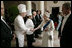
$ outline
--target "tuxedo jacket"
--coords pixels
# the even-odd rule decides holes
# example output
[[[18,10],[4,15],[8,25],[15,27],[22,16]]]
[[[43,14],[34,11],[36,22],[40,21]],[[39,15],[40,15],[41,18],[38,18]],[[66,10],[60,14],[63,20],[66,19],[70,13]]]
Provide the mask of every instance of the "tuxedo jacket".
[[[34,20],[34,17],[32,20],[34,24],[35,28],[39,26],[37,25],[40,25],[42,21],[40,20],[42,19],[40,15],[39,14],[39,18],[38,19],[38,15],[36,15]]]
[[[61,41],[60,39],[61,45],[65,46],[69,46],[67,45],[72,46],[70,44],[72,40],[71,39],[72,33],[71,35],[72,31],[72,16],[70,15],[65,23],[64,27],[61,34],[61,26],[59,29],[59,37],[61,37]]]
[[[12,40],[13,36],[11,32],[11,30],[1,19],[1,40],[5,40],[8,39]]]
[[[37,26],[37,24],[36,15],[35,18],[32,19],[32,20],[34,24],[34,28],[38,27]]]
[[[42,21],[41,22],[41,18],[42,20],[41,15],[36,14],[38,15],[35,17],[37,22],[37,25],[40,25]],[[39,18],[38,19],[38,17],[39,17]]]

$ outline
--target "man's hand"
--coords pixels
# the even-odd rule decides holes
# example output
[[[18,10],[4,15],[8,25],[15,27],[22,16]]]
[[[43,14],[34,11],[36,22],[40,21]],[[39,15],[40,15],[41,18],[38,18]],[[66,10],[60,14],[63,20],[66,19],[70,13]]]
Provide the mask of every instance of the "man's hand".
[[[33,30],[36,31],[38,29],[36,28]]]
[[[32,27],[30,30],[30,31],[34,32],[35,31]]]
[[[17,35],[13,34],[14,38],[13,36],[13,40],[17,37],[15,36]]]

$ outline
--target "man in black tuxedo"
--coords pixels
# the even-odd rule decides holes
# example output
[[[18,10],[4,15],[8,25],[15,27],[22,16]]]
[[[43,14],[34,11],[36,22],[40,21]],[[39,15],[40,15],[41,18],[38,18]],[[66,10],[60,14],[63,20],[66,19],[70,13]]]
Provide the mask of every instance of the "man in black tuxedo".
[[[72,31],[72,22],[71,9],[71,4],[67,2],[68,3],[64,3],[62,6],[62,10],[64,17],[64,19],[63,19],[61,27],[59,29],[59,33],[60,43],[60,47],[71,47],[72,45],[71,40],[72,42],[71,38],[72,34],[71,35]]]
[[[37,27],[41,24],[42,20],[41,16],[42,18],[41,11],[42,10],[37,10],[37,15],[35,17],[37,24],[36,22],[36,27]],[[36,38],[40,37],[37,35],[41,35],[41,31],[42,33],[41,29],[41,28],[37,30],[36,29],[35,36]]]
[[[35,28],[37,26],[36,15],[36,11],[33,11],[33,17],[32,21],[33,21]]]
[[[33,15],[33,19],[32,20],[34,24],[34,28],[38,27],[37,26],[37,22],[35,16],[36,18],[36,11],[33,11],[32,13]],[[34,37],[35,39],[35,34],[36,30],[33,34],[33,42],[35,42]]]
[[[40,17],[37,15],[36,11],[33,11],[33,19],[32,20],[34,24],[34,28],[39,27],[37,26],[41,23],[39,19]],[[36,38],[40,37],[38,35],[40,30],[41,29],[37,30],[34,32],[34,37]],[[38,17],[39,17],[39,18],[38,19]]]
[[[41,15],[42,17],[41,12],[41,10],[37,10],[37,16],[36,17],[37,25],[40,25],[42,21]]]
[[[1,1],[1,47],[11,47],[11,40],[14,39],[15,38],[14,34],[13,35],[11,29],[8,25],[4,20],[3,18],[4,14],[4,8],[3,1]],[[14,38],[13,38],[13,37],[14,37]]]

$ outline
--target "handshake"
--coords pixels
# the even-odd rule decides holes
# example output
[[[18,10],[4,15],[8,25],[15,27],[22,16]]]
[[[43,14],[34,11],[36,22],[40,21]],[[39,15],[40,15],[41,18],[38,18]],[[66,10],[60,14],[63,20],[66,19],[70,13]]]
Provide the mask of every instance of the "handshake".
[[[39,25],[38,27],[34,29],[32,28],[29,30],[33,32],[39,29],[40,27]]]
[[[36,29],[31,28],[30,31],[34,32],[34,31],[38,29],[34,28]]]

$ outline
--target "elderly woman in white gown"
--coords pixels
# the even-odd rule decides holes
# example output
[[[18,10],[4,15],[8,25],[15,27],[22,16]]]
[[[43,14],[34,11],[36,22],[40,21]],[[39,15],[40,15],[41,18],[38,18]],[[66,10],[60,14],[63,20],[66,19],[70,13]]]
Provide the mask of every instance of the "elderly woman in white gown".
[[[40,28],[44,29],[43,30],[43,34],[42,43],[42,47],[53,47],[53,32],[55,28],[54,29],[54,24],[52,20],[50,18],[49,20],[50,14],[47,12],[46,12],[43,17],[44,19],[40,25],[36,28],[33,30],[36,30]]]

